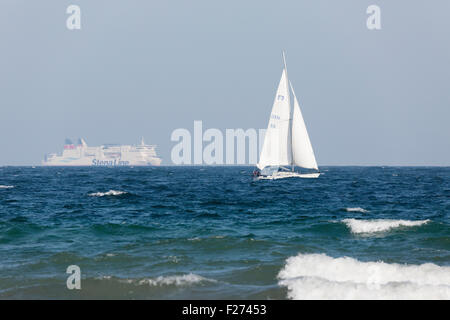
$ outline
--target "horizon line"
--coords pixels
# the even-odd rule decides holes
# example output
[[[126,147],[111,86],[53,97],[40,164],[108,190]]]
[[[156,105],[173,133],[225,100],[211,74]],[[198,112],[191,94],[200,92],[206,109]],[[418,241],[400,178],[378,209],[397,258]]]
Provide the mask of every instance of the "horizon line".
[[[3,165],[0,164],[0,167],[31,167],[64,168],[97,168],[101,167],[110,168],[147,168],[170,167],[256,167],[256,164],[214,164],[210,165],[206,164],[183,164],[179,165],[173,164],[167,164],[156,166],[148,165],[150,166],[84,166],[47,166],[39,164],[40,165],[11,165],[7,164]],[[335,165],[319,165],[319,167],[450,167],[450,164],[445,165],[433,164],[416,164],[418,165],[410,164],[350,164],[343,164]]]

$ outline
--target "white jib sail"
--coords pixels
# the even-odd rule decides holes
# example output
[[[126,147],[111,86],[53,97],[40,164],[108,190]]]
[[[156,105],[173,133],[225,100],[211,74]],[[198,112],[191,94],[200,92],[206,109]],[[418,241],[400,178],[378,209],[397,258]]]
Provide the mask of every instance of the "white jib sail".
[[[294,98],[293,116],[292,123],[292,148],[293,164],[297,166],[310,169],[314,169],[318,170],[317,164],[307,130],[295,93],[291,83],[291,88]]]
[[[290,113],[289,92],[288,81],[285,68],[283,71],[277,91],[264,140],[263,146],[257,166],[260,170],[268,166],[286,166],[291,164],[291,152],[289,135],[290,119]]]

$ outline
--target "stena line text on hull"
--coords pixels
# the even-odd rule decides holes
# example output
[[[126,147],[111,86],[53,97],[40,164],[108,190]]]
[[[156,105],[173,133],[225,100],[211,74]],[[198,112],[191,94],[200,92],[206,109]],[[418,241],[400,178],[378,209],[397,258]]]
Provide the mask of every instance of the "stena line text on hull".
[[[46,155],[44,160],[42,161],[42,165],[47,166],[96,166],[113,167],[136,166],[159,166],[162,160],[156,155],[156,145],[151,145],[145,144],[143,138],[140,144],[136,145],[104,145],[92,147],[87,145],[83,139],[79,139],[77,144],[72,143],[71,139],[66,139],[63,152],[60,154],[53,153]]]

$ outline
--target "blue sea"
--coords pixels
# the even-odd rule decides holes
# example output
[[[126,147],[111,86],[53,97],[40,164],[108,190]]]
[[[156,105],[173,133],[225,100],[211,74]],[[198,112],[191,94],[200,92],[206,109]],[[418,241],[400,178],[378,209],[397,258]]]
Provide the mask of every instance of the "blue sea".
[[[321,167],[323,174],[317,179],[253,180],[251,167],[50,168],[42,167],[0,167],[0,299],[450,299],[450,167]],[[81,271],[81,289],[68,290],[66,283],[68,276],[67,267],[77,265]]]

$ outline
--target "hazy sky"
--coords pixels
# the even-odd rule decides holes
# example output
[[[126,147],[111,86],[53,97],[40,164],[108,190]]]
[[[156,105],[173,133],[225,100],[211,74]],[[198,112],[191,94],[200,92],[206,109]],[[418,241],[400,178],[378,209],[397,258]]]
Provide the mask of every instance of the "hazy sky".
[[[193,129],[193,120],[202,120],[204,128],[266,128],[282,67],[281,50],[286,49],[290,77],[299,99],[319,165],[450,165],[450,17],[450,1],[392,0],[239,1],[231,0],[223,1],[58,0],[1,0],[0,8],[0,165],[18,165],[39,164],[45,153],[61,151],[65,138],[84,137],[90,146],[105,143],[138,143],[141,136],[158,145],[165,164],[170,164],[170,150],[176,144],[170,141],[170,135],[175,128]],[[371,31],[366,28],[366,9],[371,3],[381,7],[381,30]],[[71,3],[81,7],[81,30],[70,31],[66,27],[66,9]]]

